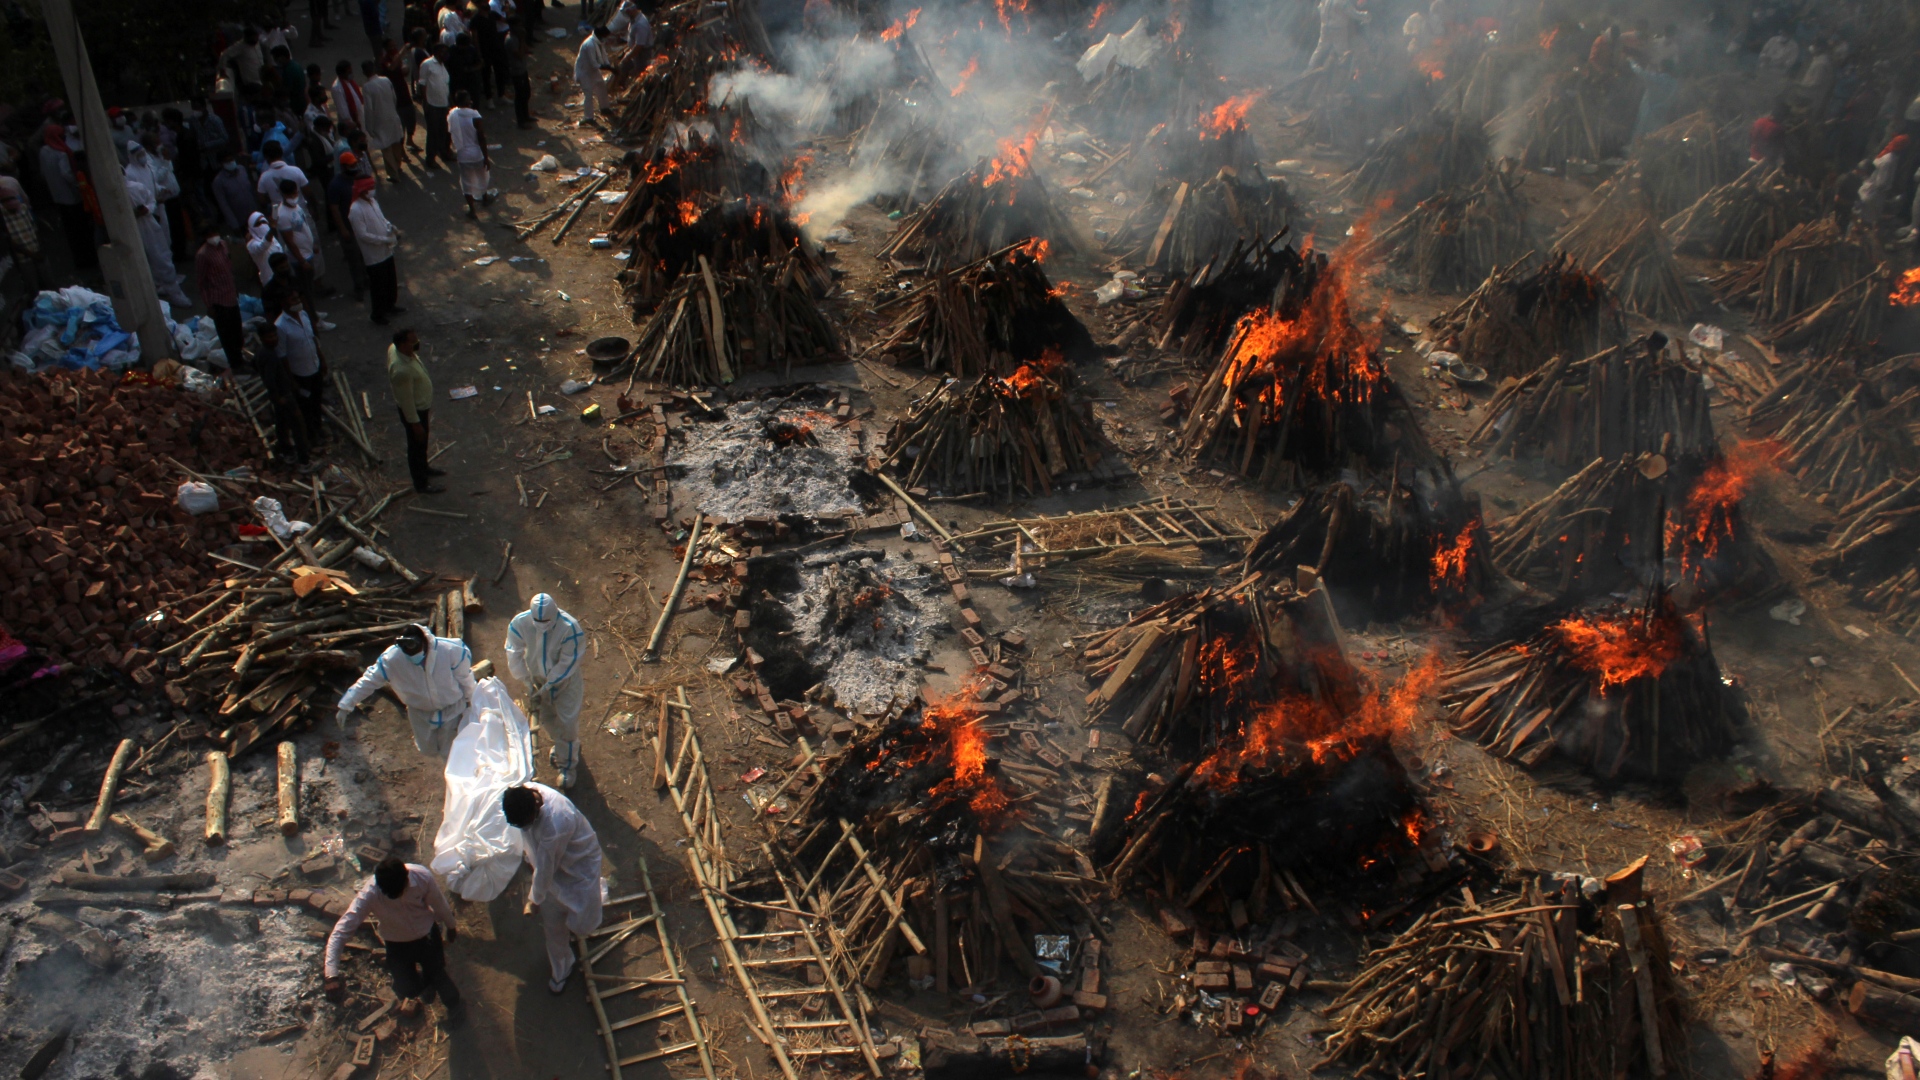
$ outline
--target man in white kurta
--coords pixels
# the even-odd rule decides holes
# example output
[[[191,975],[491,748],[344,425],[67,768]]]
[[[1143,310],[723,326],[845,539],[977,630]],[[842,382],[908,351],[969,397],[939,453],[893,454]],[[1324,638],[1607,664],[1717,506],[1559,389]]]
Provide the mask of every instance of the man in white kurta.
[[[589,34],[576,54],[574,77],[583,94],[583,106],[582,125],[593,124],[597,107],[604,112],[608,104],[605,73],[612,65],[603,39],[609,32],[602,26]]]
[[[548,786],[532,782],[504,790],[501,805],[508,824],[520,831],[532,877],[528,902],[537,908],[542,922],[551,971],[548,989],[555,994],[563,993],[577,963],[568,934],[587,935],[600,926],[605,895],[601,874],[602,851],[593,827],[565,795]]]
[[[548,760],[559,772],[559,788],[572,788],[580,762],[579,718],[585,690],[580,661],[585,635],[577,620],[559,607],[550,595],[542,592],[533,597],[528,609],[515,616],[509,625],[505,644],[509,674],[527,685],[527,704],[553,743]]]
[[[469,706],[476,686],[468,647],[458,639],[436,637],[426,627],[416,624],[403,631],[398,642],[384,651],[338,701],[338,720],[343,726],[353,710],[383,687],[390,688],[406,708],[417,748],[423,753],[445,760]]]

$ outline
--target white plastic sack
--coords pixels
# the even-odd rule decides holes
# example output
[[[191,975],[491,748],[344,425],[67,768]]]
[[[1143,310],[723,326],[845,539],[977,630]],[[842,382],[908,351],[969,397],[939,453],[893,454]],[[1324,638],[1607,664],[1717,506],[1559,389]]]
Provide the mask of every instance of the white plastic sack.
[[[520,831],[508,826],[499,802],[505,788],[531,780],[535,774],[529,723],[497,676],[478,682],[468,715],[452,745],[445,770],[446,795],[442,822],[437,834],[430,868],[459,896],[469,901],[490,902],[503,892],[525,857]]]
[[[530,168],[535,171],[544,172],[553,172],[559,170],[559,162],[553,155],[547,154],[538,159]]]
[[[252,505],[257,515],[261,518],[262,524],[278,538],[282,540],[290,539],[293,535],[307,531],[312,528],[310,523],[303,521],[290,521],[285,517],[282,506],[278,500],[266,496],[256,497]]]
[[[211,485],[197,481],[187,481],[178,486],[176,499],[180,508],[191,514],[196,515],[217,511],[219,507],[218,493]]]

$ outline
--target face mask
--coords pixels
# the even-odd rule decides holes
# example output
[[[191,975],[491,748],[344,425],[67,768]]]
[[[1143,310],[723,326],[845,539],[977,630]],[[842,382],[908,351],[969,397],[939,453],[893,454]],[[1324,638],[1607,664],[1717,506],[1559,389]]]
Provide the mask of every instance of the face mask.
[[[225,170],[229,172],[238,172],[241,167],[239,162],[235,161],[231,161],[224,164]]]

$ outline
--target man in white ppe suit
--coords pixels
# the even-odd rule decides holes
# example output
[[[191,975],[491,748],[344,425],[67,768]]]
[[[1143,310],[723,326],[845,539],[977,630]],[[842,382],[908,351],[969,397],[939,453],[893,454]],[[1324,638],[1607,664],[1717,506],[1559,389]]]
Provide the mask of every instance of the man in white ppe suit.
[[[502,795],[502,810],[507,823],[521,832],[528,864],[533,868],[528,903],[539,910],[551,972],[548,988],[552,994],[562,994],[577,963],[568,934],[587,935],[600,926],[605,891],[601,876],[602,851],[593,827],[565,795],[537,782],[507,788]]]
[[[426,627],[416,624],[403,629],[396,644],[388,648],[339,699],[337,719],[343,727],[358,705],[384,687],[390,688],[406,708],[416,746],[424,754],[445,759],[474,694],[475,685],[469,648],[457,639],[436,637]]]
[[[550,595],[542,592],[532,598],[529,608],[510,620],[505,645],[509,674],[528,685],[527,704],[553,743],[548,760],[559,772],[559,788],[572,788],[580,762],[579,719],[584,692],[580,661],[585,637],[578,621],[559,607]]]

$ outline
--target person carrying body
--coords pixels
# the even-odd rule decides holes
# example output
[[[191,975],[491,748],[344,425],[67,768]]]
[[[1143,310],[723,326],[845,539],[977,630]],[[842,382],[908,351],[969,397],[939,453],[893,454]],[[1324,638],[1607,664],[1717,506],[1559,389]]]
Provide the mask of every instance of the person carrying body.
[[[391,689],[406,708],[416,747],[423,753],[445,760],[470,704],[476,686],[468,647],[457,639],[434,636],[426,627],[415,623],[402,631],[397,642],[386,650],[339,699],[337,718],[343,728],[352,711],[383,687]]]
[[[559,772],[558,784],[563,790],[573,786],[580,763],[579,718],[584,694],[584,681],[580,665],[584,634],[577,620],[559,607],[548,593],[534,595],[528,608],[510,620],[505,644],[509,674],[527,685],[527,703],[553,741],[549,761]]]

